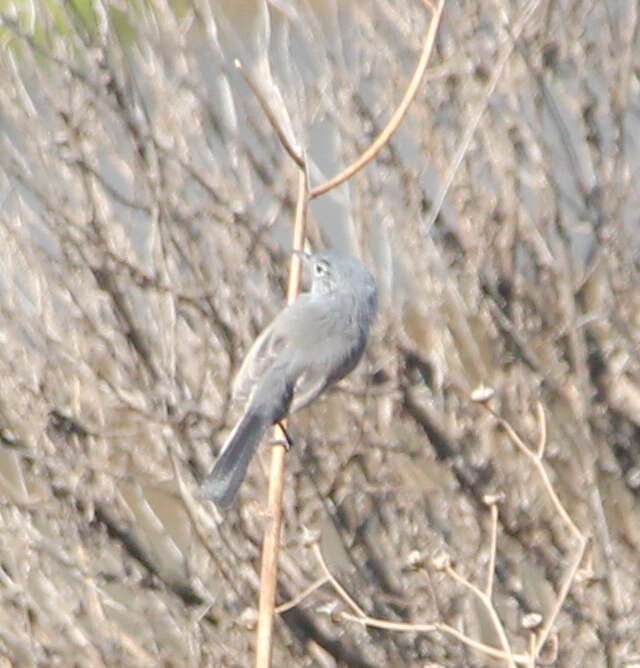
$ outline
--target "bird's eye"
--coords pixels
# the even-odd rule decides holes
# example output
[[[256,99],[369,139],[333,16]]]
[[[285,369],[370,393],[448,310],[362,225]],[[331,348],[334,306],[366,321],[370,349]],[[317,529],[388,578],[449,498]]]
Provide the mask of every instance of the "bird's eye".
[[[314,267],[314,271],[317,276],[320,276],[326,273],[327,269],[326,265],[324,263],[318,262],[320,263],[316,263]]]

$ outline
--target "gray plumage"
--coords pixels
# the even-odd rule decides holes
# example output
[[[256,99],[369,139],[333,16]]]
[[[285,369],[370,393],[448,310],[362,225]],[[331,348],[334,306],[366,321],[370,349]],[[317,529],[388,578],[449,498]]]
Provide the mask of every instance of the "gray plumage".
[[[245,403],[244,412],[228,438],[214,467],[202,485],[202,494],[222,508],[231,504],[246,474],[249,463],[261,439],[269,427],[310,403],[328,387],[352,371],[362,357],[377,304],[377,293],[374,278],[362,263],[347,255],[331,250],[303,256],[312,273],[311,292],[301,294],[294,303],[284,308],[254,342],[237,375],[233,389],[234,398]]]

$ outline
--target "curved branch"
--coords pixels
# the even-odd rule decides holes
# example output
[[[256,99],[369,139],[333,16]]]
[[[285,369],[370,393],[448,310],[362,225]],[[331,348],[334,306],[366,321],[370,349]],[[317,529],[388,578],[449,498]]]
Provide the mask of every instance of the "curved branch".
[[[235,59],[234,64],[240,73],[258,101],[271,126],[283,147],[289,155],[301,169],[305,168],[303,156],[298,153],[289,140],[262,92],[249,74],[244,68],[239,59]]]
[[[398,128],[416,94],[429,62],[444,6],[444,0],[439,0],[438,5],[434,7],[427,5],[432,9],[433,14],[425,40],[421,55],[411,80],[402,100],[386,126],[365,152],[357,159],[342,171],[323,184],[311,189],[309,196],[312,199],[327,192],[347,180],[374,158],[377,154],[386,144]]]

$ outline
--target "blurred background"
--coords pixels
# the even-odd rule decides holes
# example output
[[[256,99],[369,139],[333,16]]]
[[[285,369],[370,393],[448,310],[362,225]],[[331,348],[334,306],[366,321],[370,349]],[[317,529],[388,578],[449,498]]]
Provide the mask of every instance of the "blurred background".
[[[384,126],[403,95],[422,47],[431,14],[422,2],[407,0],[225,0],[31,0],[0,3],[0,666],[251,666],[269,451],[264,444],[234,507],[222,516],[196,492],[238,413],[230,400],[231,381],[250,343],[284,302],[297,173],[233,62],[239,57],[310,164],[311,185],[318,185],[360,154]],[[349,378],[290,422],[295,445],[288,457],[279,602],[286,602],[322,576],[304,541],[304,528],[317,533],[331,570],[369,615],[397,621],[443,621],[484,642],[497,642],[483,607],[440,572],[428,579],[408,568],[409,554],[448,551],[465,575],[482,586],[489,557],[490,520],[483,495],[501,492],[494,602],[516,652],[527,648],[520,621],[529,611],[549,615],[574,548],[573,537],[554,511],[534,469],[470,395],[481,384],[496,390],[491,405],[531,444],[539,437],[534,405],[541,401],[548,419],[547,467],[556,492],[576,524],[593,538],[586,570],[574,585],[556,624],[557,666],[640,666],[640,403],[639,326],[640,58],[636,0],[572,1],[447,0],[429,71],[400,129],[375,160],[343,186],[311,202],[308,225],[314,246],[336,246],[361,257],[375,273],[381,293],[380,314],[365,361]],[[332,621],[326,610],[336,594],[324,587],[278,620],[274,666],[499,666],[450,637],[374,630]]]

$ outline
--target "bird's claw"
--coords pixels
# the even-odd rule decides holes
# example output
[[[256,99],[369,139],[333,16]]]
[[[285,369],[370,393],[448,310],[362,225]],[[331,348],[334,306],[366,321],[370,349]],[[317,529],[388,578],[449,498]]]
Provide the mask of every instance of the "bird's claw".
[[[276,423],[284,437],[285,438],[273,438],[270,442],[271,445],[283,445],[287,451],[293,446],[293,442],[287,430],[282,422]]]

